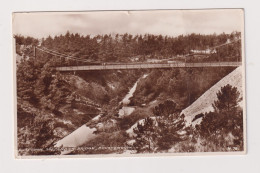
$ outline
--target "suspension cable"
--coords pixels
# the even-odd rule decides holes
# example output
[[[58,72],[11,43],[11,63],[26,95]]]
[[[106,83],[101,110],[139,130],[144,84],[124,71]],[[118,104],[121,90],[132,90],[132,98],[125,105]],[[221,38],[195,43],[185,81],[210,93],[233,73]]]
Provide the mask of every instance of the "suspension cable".
[[[46,53],[51,54],[51,55],[60,57],[74,60],[84,62],[89,62],[89,61],[77,58],[74,57],[76,56],[72,56],[64,55],[66,54],[61,55],[51,52],[47,50],[42,49],[38,47],[36,47],[37,49]]]

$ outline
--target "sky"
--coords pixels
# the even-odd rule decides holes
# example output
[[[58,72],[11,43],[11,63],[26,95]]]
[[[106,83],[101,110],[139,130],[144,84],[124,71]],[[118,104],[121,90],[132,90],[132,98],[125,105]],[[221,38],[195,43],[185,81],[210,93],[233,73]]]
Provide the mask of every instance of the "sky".
[[[26,36],[31,36],[36,38],[40,38],[64,34],[68,31],[72,33],[78,33],[81,35],[114,34],[118,33],[120,34],[129,33],[134,35],[137,34],[149,34],[174,36],[190,34],[190,33],[211,34],[215,33],[219,34],[224,32],[229,33],[236,31],[243,32],[243,10],[239,9],[218,9],[216,10],[167,10],[145,11],[103,11],[81,12],[44,12],[22,13],[13,13],[13,34],[20,34]]]

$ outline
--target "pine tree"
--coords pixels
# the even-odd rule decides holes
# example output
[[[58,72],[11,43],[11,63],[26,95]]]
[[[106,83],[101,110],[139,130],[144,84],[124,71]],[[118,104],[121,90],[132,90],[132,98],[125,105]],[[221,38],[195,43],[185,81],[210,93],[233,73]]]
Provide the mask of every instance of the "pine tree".
[[[236,87],[232,87],[231,85],[227,84],[226,86],[220,88],[222,89],[217,93],[217,96],[218,100],[214,101],[214,102],[213,106],[215,111],[220,112],[226,111],[228,112],[234,110],[236,108],[237,108],[239,100],[240,100],[239,95],[240,95]]]
[[[167,99],[164,103],[162,103],[155,107],[154,114],[157,117],[151,118],[149,117],[145,119],[143,123],[138,123],[136,128],[134,129],[134,133],[136,134],[134,146],[138,153],[143,152],[153,152],[164,151],[170,149],[174,144],[183,140],[186,133],[184,128],[185,124],[184,115],[180,115],[176,108],[176,103]]]
[[[158,116],[163,117],[167,117],[175,112],[176,112],[176,103],[174,103],[174,102],[170,100],[166,100],[164,103],[160,103],[159,105],[154,108],[153,113],[154,115],[158,117]]]
[[[138,153],[145,152],[151,152],[155,150],[155,140],[156,136],[155,129],[155,122],[152,118],[148,117],[145,119],[144,119],[143,123],[138,123],[136,128],[134,128],[134,133],[136,134],[135,141],[134,145],[133,145],[136,149]]]
[[[237,147],[239,148],[234,150],[243,150],[243,111],[238,106],[238,102],[240,101],[239,97],[239,93],[236,87],[232,87],[232,86],[228,84],[220,89],[220,90],[217,94],[218,101],[217,99],[213,104],[214,112],[206,113],[202,120],[201,124],[196,127],[202,137],[206,138],[208,143],[212,143],[216,145],[218,150],[227,150],[228,144],[227,140],[231,140],[225,137],[232,135],[233,147]]]
[[[158,151],[170,149],[173,145],[183,140],[185,136],[186,133],[184,128],[185,124],[184,115],[176,114],[171,115],[173,116],[166,117],[162,119],[158,120],[157,119],[158,125],[158,140],[157,144],[158,148],[157,149]]]
[[[176,143],[182,141],[185,134],[186,133],[184,128],[185,124],[184,115],[180,115],[180,114],[176,109],[176,103],[170,100],[166,100],[163,104],[159,104],[159,106],[156,106],[154,110],[154,114],[158,117],[156,117],[157,127],[157,149],[158,151],[171,149],[170,148]]]

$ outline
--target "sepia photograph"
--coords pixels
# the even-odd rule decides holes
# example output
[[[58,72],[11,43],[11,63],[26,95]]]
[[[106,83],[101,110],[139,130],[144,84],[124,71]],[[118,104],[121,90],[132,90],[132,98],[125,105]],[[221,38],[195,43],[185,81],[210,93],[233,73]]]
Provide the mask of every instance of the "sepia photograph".
[[[16,158],[59,157],[109,157],[199,155],[219,155],[246,154],[246,103],[245,80],[244,31],[244,9],[198,9],[196,10],[161,10],[105,11],[54,12],[14,12],[12,18],[13,40],[15,113],[14,118],[14,145]]]

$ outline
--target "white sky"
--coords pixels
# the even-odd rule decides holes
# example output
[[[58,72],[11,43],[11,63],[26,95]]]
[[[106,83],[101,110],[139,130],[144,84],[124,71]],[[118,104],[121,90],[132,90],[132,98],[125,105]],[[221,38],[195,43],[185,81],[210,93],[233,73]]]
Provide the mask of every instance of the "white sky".
[[[243,31],[243,10],[237,9],[225,9],[220,10],[173,10],[151,11],[130,11],[129,13],[126,11],[110,11],[80,12],[46,12],[24,13],[14,13],[13,18],[13,34],[19,34],[39,38],[64,34],[68,31],[72,33],[78,33],[82,35],[111,34],[116,33],[122,34],[127,32],[131,34],[144,34],[148,33],[153,34],[159,34],[173,36],[192,33],[209,34],[217,33],[218,34],[223,32],[230,33],[233,31]]]

